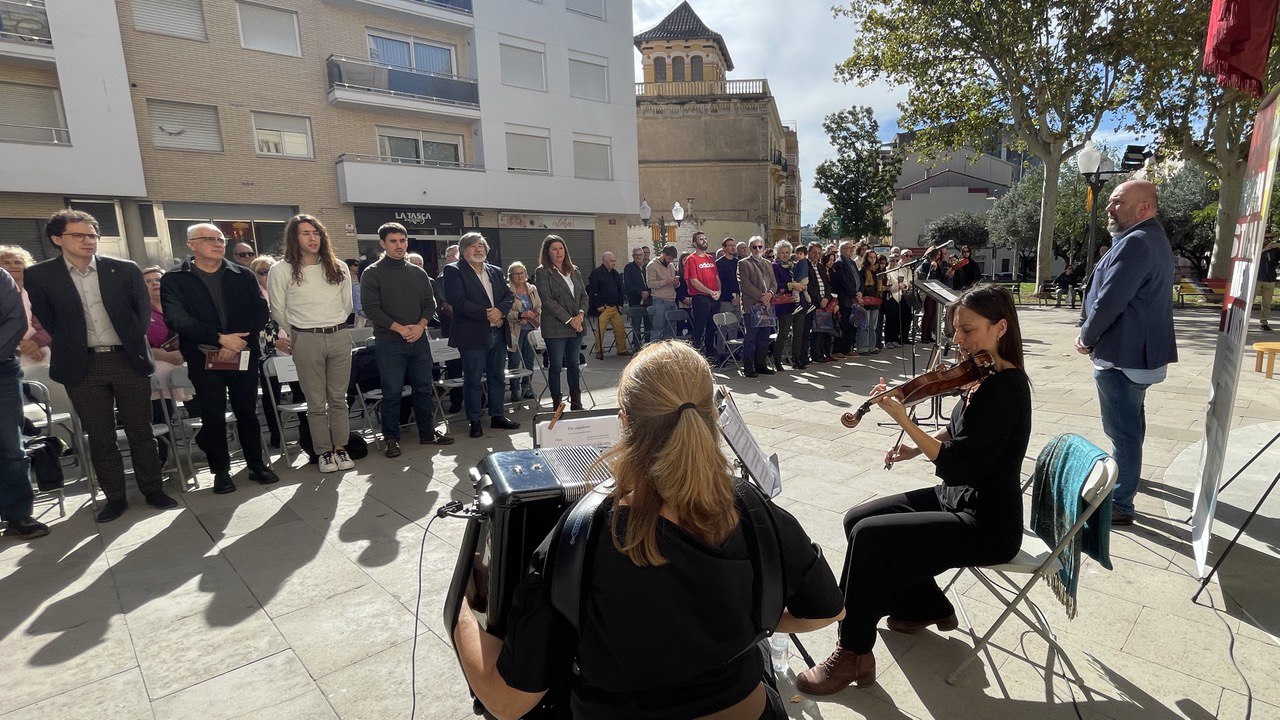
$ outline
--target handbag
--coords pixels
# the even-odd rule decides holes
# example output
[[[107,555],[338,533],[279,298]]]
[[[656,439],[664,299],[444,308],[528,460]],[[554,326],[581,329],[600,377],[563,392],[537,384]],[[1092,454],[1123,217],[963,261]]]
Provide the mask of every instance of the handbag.
[[[880,307],[883,301],[880,297],[864,295],[862,299],[862,306],[864,307],[871,308]]]
[[[62,488],[64,484],[64,477],[60,462],[60,458],[62,451],[62,442],[58,439],[47,435],[25,440],[25,450],[30,462],[30,469],[36,480],[39,492],[46,492]]]
[[[856,327],[861,327],[869,318],[870,314],[864,307],[857,305],[850,306],[850,324]]]
[[[821,333],[834,334],[835,330],[834,316],[831,312],[824,310],[817,310],[814,315],[813,332]]]
[[[771,306],[760,303],[751,307],[750,311],[748,327],[776,327],[777,323],[776,316]]]

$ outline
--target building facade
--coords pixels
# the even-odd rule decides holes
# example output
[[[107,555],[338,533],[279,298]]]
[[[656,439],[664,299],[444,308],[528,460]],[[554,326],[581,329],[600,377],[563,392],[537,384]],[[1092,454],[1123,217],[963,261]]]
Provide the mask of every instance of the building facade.
[[[340,255],[351,257],[376,253],[378,225],[395,220],[409,227],[412,244],[434,270],[446,246],[472,228],[490,238],[496,261],[536,260],[537,246],[550,231],[565,236],[574,255],[586,263],[602,249],[621,249],[639,198],[631,58],[631,6],[629,0],[573,0],[511,3],[498,0],[119,0],[98,10],[94,32],[78,32],[63,3],[49,4],[45,77],[29,77],[24,85],[57,88],[66,118],[57,142],[13,138],[3,101],[7,79],[0,83],[0,169],[14,156],[70,150],[82,172],[112,184],[80,187],[56,176],[39,185],[0,172],[0,220],[40,218],[70,202],[93,201],[90,211],[119,217],[121,241],[102,250],[162,264],[185,254],[185,227],[211,220],[232,240],[250,243],[263,253],[279,252],[285,220],[300,211],[324,221]],[[110,130],[91,135],[99,118],[79,122],[72,108],[81,101],[118,119]],[[112,89],[109,104],[66,84],[69,77]],[[7,61],[0,41],[0,78],[14,65],[33,73],[33,60]],[[116,47],[117,62],[105,72],[99,43]]]
[[[734,64],[722,36],[708,28],[685,1],[653,28],[634,37],[642,57],[643,81],[635,84],[641,194],[653,209],[654,220],[669,220],[669,208],[679,201],[688,215],[684,223],[693,222],[715,240],[728,236],[742,239],[758,234],[770,240],[799,239],[800,205],[797,138],[795,128],[781,123],[776,102],[765,79],[729,79]],[[664,230],[662,223],[650,223],[656,241]]]

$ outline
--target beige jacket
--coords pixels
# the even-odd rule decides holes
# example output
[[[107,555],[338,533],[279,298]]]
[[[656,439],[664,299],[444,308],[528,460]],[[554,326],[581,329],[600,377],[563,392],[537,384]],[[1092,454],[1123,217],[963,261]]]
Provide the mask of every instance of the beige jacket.
[[[521,329],[521,322],[520,315],[523,309],[521,302],[517,299],[513,304],[512,309],[507,315],[509,335],[508,342],[508,352],[518,352]],[[530,282],[525,282],[534,312],[541,318],[542,303],[536,286]],[[512,295],[516,294],[514,287],[512,287]],[[539,327],[538,322],[533,327]]]

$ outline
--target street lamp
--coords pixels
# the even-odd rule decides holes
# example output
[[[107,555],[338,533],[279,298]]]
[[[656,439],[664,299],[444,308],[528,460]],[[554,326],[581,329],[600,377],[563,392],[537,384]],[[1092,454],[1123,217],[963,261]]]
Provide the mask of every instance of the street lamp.
[[[1104,156],[1100,149],[1091,140],[1086,142],[1077,157],[1078,169],[1090,188],[1092,200],[1091,207],[1087,255],[1085,261],[1085,270],[1080,277],[1088,277],[1092,271],[1097,248],[1097,220],[1099,195],[1108,176],[1125,172],[1115,170],[1114,163],[1110,157]]]
[[[676,221],[677,225],[680,225],[685,216],[685,211],[678,201],[676,201],[672,208],[671,213],[672,219]]]
[[[650,222],[651,214],[651,209],[647,202],[647,199],[642,199],[639,212],[640,217],[644,226],[648,227]]]

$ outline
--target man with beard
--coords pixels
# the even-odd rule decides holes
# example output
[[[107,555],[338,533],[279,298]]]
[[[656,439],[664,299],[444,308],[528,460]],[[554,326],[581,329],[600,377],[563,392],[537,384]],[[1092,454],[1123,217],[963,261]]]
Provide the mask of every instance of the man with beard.
[[[715,259],[707,252],[708,242],[706,234],[698,231],[692,238],[694,252],[684,264],[684,278],[688,284],[688,294],[692,301],[692,317],[693,331],[691,339],[694,347],[701,350],[706,357],[712,358],[716,357],[716,333],[712,315],[718,311],[721,287]]]

